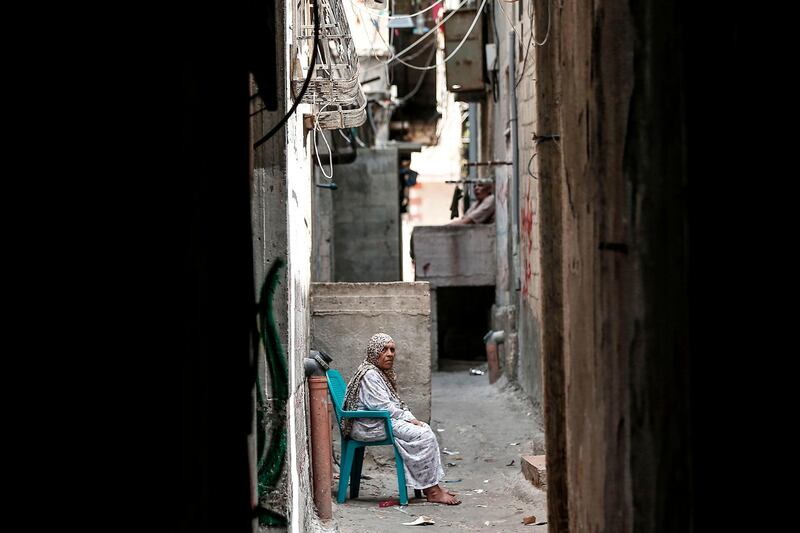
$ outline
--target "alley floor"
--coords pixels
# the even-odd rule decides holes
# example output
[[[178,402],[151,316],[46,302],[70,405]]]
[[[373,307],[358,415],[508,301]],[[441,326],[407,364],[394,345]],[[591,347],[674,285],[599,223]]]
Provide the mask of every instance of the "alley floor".
[[[444,485],[463,501],[459,506],[449,506],[427,503],[424,499],[411,499],[407,507],[379,507],[379,502],[398,499],[397,484],[389,447],[373,448],[386,450],[387,455],[365,460],[360,496],[341,505],[336,505],[334,492],[334,516],[340,533],[411,532],[416,528],[402,525],[424,515],[436,522],[426,528],[445,528],[450,531],[525,532],[544,533],[548,525],[522,525],[523,517],[535,516],[537,523],[546,522],[546,493],[533,486],[520,472],[521,455],[544,455],[544,435],[531,405],[522,392],[508,385],[504,376],[492,386],[488,382],[488,372],[481,376],[469,374],[470,368],[486,368],[475,363],[450,361],[432,376],[432,419],[430,424],[439,437],[440,450],[447,450],[455,453],[441,455],[446,474]],[[338,485],[338,471],[333,482]],[[413,491],[409,489],[409,497],[413,498]]]

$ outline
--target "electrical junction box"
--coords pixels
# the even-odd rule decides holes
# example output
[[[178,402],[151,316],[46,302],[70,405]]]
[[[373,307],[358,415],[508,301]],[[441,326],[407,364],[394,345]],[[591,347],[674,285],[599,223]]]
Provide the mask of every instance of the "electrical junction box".
[[[485,54],[483,38],[483,20],[478,20],[471,32],[457,52],[445,65],[446,73],[446,82],[448,91],[453,92],[457,101],[478,101],[483,99],[485,93],[484,76]],[[449,57],[462,41],[477,15],[477,8],[463,8],[457,11],[444,25],[445,47],[445,57]]]

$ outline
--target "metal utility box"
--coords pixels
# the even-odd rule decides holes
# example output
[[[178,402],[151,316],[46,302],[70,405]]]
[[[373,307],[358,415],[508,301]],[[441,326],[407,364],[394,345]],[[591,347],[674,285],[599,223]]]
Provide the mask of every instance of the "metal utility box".
[[[447,89],[455,94],[455,100],[462,101],[477,101],[482,99],[485,93],[484,80],[484,62],[483,21],[479,20],[459,51],[445,64]],[[445,57],[449,56],[457,47],[469,29],[477,14],[477,8],[462,8],[444,23],[445,47]]]

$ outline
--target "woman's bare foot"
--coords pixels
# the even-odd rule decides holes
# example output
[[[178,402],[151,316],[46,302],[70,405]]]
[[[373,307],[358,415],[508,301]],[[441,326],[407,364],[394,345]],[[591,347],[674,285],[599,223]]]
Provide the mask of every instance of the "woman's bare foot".
[[[447,491],[437,484],[431,487],[424,489],[423,490],[428,502],[445,504],[450,505],[457,505],[461,503],[455,496]]]

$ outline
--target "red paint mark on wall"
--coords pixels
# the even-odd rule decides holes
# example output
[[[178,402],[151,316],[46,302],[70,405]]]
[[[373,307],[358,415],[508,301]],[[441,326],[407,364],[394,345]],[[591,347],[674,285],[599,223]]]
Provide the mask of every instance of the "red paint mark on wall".
[[[533,216],[533,211],[531,201],[530,188],[525,192],[525,196],[521,214],[521,228],[524,236],[527,238],[528,242],[532,242]]]
[[[529,261],[526,261],[525,270],[522,282],[522,293],[524,297],[527,297],[529,292],[530,283],[532,276],[532,271],[531,266]]]
[[[523,208],[521,218],[522,229],[523,235],[528,239],[526,240],[531,241],[532,234],[533,218],[533,213],[530,207],[527,205]]]

